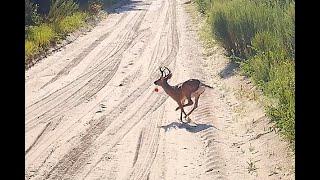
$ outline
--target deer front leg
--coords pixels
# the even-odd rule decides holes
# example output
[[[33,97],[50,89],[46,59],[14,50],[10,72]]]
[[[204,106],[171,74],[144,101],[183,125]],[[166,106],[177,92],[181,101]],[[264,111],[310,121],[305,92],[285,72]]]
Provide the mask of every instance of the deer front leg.
[[[184,110],[183,107],[182,103],[180,103],[182,102],[178,103],[179,107],[181,110],[180,116],[180,120],[183,124],[184,122],[182,120],[182,113],[186,114],[184,115],[187,116],[187,115]]]

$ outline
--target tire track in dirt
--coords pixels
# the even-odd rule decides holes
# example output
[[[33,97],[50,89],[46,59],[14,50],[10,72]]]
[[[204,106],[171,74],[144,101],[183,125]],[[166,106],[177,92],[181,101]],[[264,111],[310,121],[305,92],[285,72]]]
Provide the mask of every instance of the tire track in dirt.
[[[89,123],[91,124],[84,137],[80,140],[80,144],[67,153],[53,168],[48,174],[47,179],[52,179],[61,178],[65,176],[72,178],[71,177],[75,176],[78,171],[81,170],[82,166],[85,165],[88,159],[97,149],[100,145],[93,146],[94,142],[113,121],[112,114],[118,116],[122,113],[118,113],[118,110],[122,111],[121,107],[118,109],[116,109],[114,113],[110,113],[111,117],[110,119],[107,115],[95,120],[93,120]],[[115,134],[105,138],[105,142],[111,141],[115,143],[110,147],[114,147],[132,128],[133,127],[125,128],[127,126],[129,121],[131,126],[135,126],[139,121],[148,114],[155,110],[164,103],[167,97],[163,96],[154,97],[151,93],[147,101],[143,105],[143,107],[139,107],[140,111],[135,113],[129,118],[127,118],[123,123],[119,122],[117,128],[111,131],[117,132],[127,130],[127,131],[120,133],[115,133]],[[123,104],[124,106],[128,106],[130,104]],[[139,117],[135,117],[138,113]],[[150,100],[151,97],[154,100]],[[70,175],[65,175],[67,173]],[[111,132],[108,134],[112,134]]]
[[[100,75],[103,76],[103,74]],[[116,68],[111,68],[114,69]],[[104,83],[99,83],[102,84]],[[115,72],[115,71],[114,70],[114,72]],[[110,78],[111,78],[111,77],[110,76]],[[56,122],[56,124],[57,124],[57,123]]]
[[[137,155],[137,162],[135,162],[133,167],[127,179],[149,179],[150,174],[150,170],[157,155],[159,143],[159,139],[160,128],[159,128],[162,122],[163,118],[163,109],[158,118],[149,118],[153,120],[146,128],[142,137],[142,143]],[[171,41],[168,40],[170,36],[166,36],[167,38],[167,42],[165,47],[164,45],[162,51],[159,56],[162,57],[166,49],[168,50],[170,46],[168,42],[172,42],[173,46],[169,55],[166,59],[172,59],[171,53],[179,50],[174,48],[174,47],[178,47],[178,43],[179,43],[178,39],[176,21],[176,6],[175,1],[169,1],[169,5],[165,20],[167,22],[169,21],[169,30],[172,34]],[[161,41],[165,36],[161,36],[158,42],[161,45]],[[154,65],[159,63],[150,63],[150,65]],[[159,51],[156,51],[156,57],[159,53]],[[155,66],[153,66],[153,68],[158,68]],[[173,53],[175,57],[177,55]],[[150,69],[152,66],[149,66]],[[169,20],[169,16],[171,19]],[[174,70],[174,66],[172,69]],[[175,60],[174,65],[175,67]]]
[[[112,148],[140,121],[146,116],[153,112],[165,102],[168,97],[166,95],[158,96],[157,95],[158,99],[151,99],[155,97],[154,95],[153,97],[151,93],[150,95],[144,102],[142,107],[138,108],[140,110],[136,112],[131,116],[131,117],[122,122],[118,122],[116,127],[110,130],[109,134],[114,134],[114,136],[105,139],[106,143],[109,140],[113,140],[117,139],[115,143],[113,143]],[[102,116],[104,117],[98,122],[109,120],[107,119],[112,120],[109,124],[110,125],[113,121],[117,120],[120,115],[125,113],[130,105],[132,104],[142,95],[152,86],[152,81],[155,78],[151,78],[147,81],[141,86],[129,95],[129,97],[124,100],[119,104],[117,108],[116,108],[106,116]],[[139,112],[143,110],[142,117],[135,117],[136,114],[142,114]],[[127,131],[123,134],[119,135],[119,130],[125,130]],[[125,128],[123,127],[128,126],[128,122],[130,122],[130,128]],[[78,165],[77,168],[73,168],[78,171],[80,167]],[[95,165],[97,165],[99,161],[101,161],[102,157],[101,157]],[[121,137],[118,138],[120,139],[115,138],[116,135]],[[95,126],[95,128],[99,128],[99,126]],[[138,119],[136,121],[132,120],[134,119]],[[153,70],[157,72],[157,69]],[[82,161],[82,164],[84,164],[84,161]],[[161,98],[160,100],[159,98],[160,96]],[[93,167],[91,169],[95,167],[93,165]],[[93,148],[92,145],[91,148]],[[96,147],[97,148],[100,146]]]
[[[226,179],[224,166],[225,168],[225,163],[222,155],[219,149],[219,145],[217,145],[216,136],[217,133],[214,131],[218,131],[220,130],[215,127],[214,126],[212,127],[200,132],[200,137],[203,142],[204,142],[205,146],[205,159],[204,165],[205,169],[203,169],[205,175],[211,178],[218,179]],[[212,111],[213,107],[212,106],[212,97],[214,97],[213,90],[209,90],[204,93],[201,99],[201,105],[194,114],[195,118],[195,122],[200,121],[210,124],[212,123],[212,119],[213,119],[217,118],[213,115]]]
[[[79,64],[87,55],[103,41],[112,33],[113,33],[115,29],[117,29],[120,22],[124,22],[123,21],[128,14],[126,13],[121,16],[121,17],[117,22],[109,31],[102,35],[100,37],[87,47],[77,56],[65,67],[60,71],[49,81],[43,85],[40,89],[42,89],[48,85],[54,82],[62,76],[64,75],[68,75],[72,68],[73,68]]]
[[[140,109],[137,111],[123,122],[122,123],[117,125],[117,127],[112,128],[108,134],[111,137],[104,137],[105,140],[101,144],[105,146],[109,147],[107,151],[101,155],[91,168],[89,170],[86,174],[85,177],[87,177],[91,172],[101,161],[101,160],[111,152],[115,146],[141,121],[143,121],[147,119],[155,111],[166,101],[168,97],[164,95],[159,95],[155,96],[151,94],[150,95],[144,102],[141,107],[137,108]],[[98,149],[101,145],[96,145]]]
[[[27,115],[35,110],[40,107],[44,107],[42,106],[52,100],[56,100],[59,96],[65,95],[62,93],[69,93],[67,88],[74,89],[76,89],[75,86],[82,82],[86,82],[93,78],[91,76],[95,75],[106,68],[106,66],[113,62],[115,60],[111,58],[115,56],[119,53],[119,52],[125,43],[126,39],[128,39],[130,31],[124,31],[127,33],[123,33],[124,35],[119,37],[119,35],[116,40],[117,43],[113,43],[117,46],[113,46],[112,50],[103,57],[102,56],[103,61],[99,62],[101,63],[99,64],[94,67],[93,67],[91,71],[85,73],[73,81],[62,88],[57,90],[53,93],[47,96],[31,105],[27,107]],[[111,52],[114,51],[113,53]]]
[[[114,120],[116,119],[114,118],[120,114],[125,108],[137,98],[139,94],[143,94],[143,91],[146,91],[147,88],[151,86],[154,79],[158,76],[156,72],[159,70],[156,68],[152,70],[151,74],[153,74],[154,75],[147,80],[142,86],[142,88],[139,88],[131,94],[132,99],[128,98],[126,99],[126,103],[121,106],[115,110],[115,116],[110,118]],[[90,134],[89,132],[87,136],[84,137],[87,137],[87,140],[83,139],[81,142],[85,143],[80,145],[82,146],[80,147],[86,147],[85,144],[89,144],[90,144],[88,139],[90,139],[94,141],[93,139],[97,138],[103,131],[100,127],[107,126],[108,122],[104,120],[108,118],[107,117],[99,119],[97,122],[92,123],[95,124],[94,128],[90,128]],[[170,49],[172,49],[169,54],[161,64],[169,64],[169,62],[173,60],[176,55],[177,51],[177,44]],[[72,169],[74,169],[74,170],[70,169],[70,173],[69,171],[68,174],[74,174],[74,171],[79,168],[78,167]],[[151,104],[156,105],[159,101],[158,99],[154,101],[153,100]],[[75,150],[72,152],[68,153],[72,156],[76,154],[73,153],[78,151]],[[93,133],[94,134],[99,134],[96,136],[90,136],[88,135]],[[177,33],[172,33],[171,36],[177,35]],[[167,97],[165,97],[165,99],[161,102],[163,103]],[[175,38],[173,37],[172,39],[177,39],[177,37]],[[65,157],[69,157],[67,154]],[[57,166],[55,169],[59,169]],[[50,172],[55,172],[55,170],[54,170]],[[124,133],[124,135],[122,137],[126,135]],[[77,149],[80,150],[81,148]],[[62,163],[59,164],[63,164],[63,161]],[[174,44],[174,42],[171,43]],[[47,177],[50,178],[50,176]],[[145,108],[140,108],[143,109]]]
[[[46,130],[51,123],[48,123],[43,129],[40,133],[36,138],[33,143],[28,147],[30,148],[27,148],[26,152],[25,150],[25,155],[27,155],[30,150],[34,145],[35,147],[35,145],[39,140],[42,135]]]
[[[26,131],[35,126],[40,122],[44,123],[51,120],[53,117],[57,117],[64,110],[69,110],[74,107],[83,102],[87,99],[91,97],[104,87],[111,79],[116,72],[121,60],[121,55],[127,48],[134,39],[135,38],[131,38],[127,43],[124,43],[116,53],[117,54],[113,54],[113,58],[109,60],[110,64],[109,66],[100,68],[97,71],[96,75],[88,81],[85,85],[78,89],[73,93],[65,99],[62,99],[60,103],[54,105],[54,107],[48,110],[39,116],[32,119],[37,122],[31,124],[32,120],[29,121],[26,125]],[[137,30],[137,27],[134,27],[140,25],[143,19],[145,13],[142,13],[138,19],[139,21],[134,24],[133,30]],[[57,100],[57,97],[52,97],[51,100]],[[49,109],[41,104],[41,108]],[[87,81],[80,79],[82,82],[86,82]],[[85,89],[89,87],[91,89]],[[134,35],[132,32],[132,36]],[[68,106],[69,108],[65,108]],[[27,116],[28,119],[28,113]]]
[[[159,137],[160,130],[159,126],[161,125],[163,118],[163,109],[159,109],[159,116],[155,113],[150,117],[151,121],[151,123],[146,126],[141,138],[142,139],[140,144],[139,145],[139,151],[137,151],[137,157],[136,162],[135,162],[131,172],[129,174],[129,178],[127,179],[145,179],[149,176],[150,172],[150,169],[153,164],[155,159],[158,152],[158,147],[160,138]],[[155,115],[158,117],[153,117]]]
[[[163,61],[159,63],[162,65],[169,65],[169,62],[173,62],[175,65],[175,59],[178,49],[178,39],[177,32],[175,24],[175,19],[171,21],[171,30],[172,30],[169,37],[171,36],[172,37],[167,39],[169,40],[170,38],[173,45],[171,48],[171,50],[168,55],[169,56],[166,56]],[[158,75],[157,76],[158,67],[154,67],[150,74],[151,74],[150,82],[145,82],[148,84],[152,84],[152,80],[156,79]],[[153,63],[153,59],[161,59],[163,55],[159,55],[161,56],[159,57],[152,58],[151,63],[149,64]],[[172,11],[172,14],[174,14],[174,6],[171,6],[171,10],[170,8],[168,9]],[[139,174],[139,168],[137,168],[136,167],[135,172]],[[160,46],[156,46],[156,50],[152,51],[155,52],[156,52],[159,47]],[[171,17],[175,18],[175,14]],[[167,45],[170,43],[165,43],[163,44]],[[159,64],[157,63],[156,63],[154,64]],[[168,18],[168,13],[167,16]]]
[[[173,45],[172,50],[168,56],[163,60],[161,64],[169,64],[169,62],[175,62],[175,57],[177,53],[178,47],[178,43],[177,39],[178,39],[177,35],[176,28],[177,27],[173,26],[173,32],[171,33],[172,39],[171,37],[172,43]],[[149,87],[152,85],[152,81],[157,78],[158,75],[157,74],[158,68],[154,68],[151,72],[151,76],[148,81],[147,81],[142,85],[140,86],[142,90],[148,89],[148,85]],[[127,103],[126,105],[125,103],[125,107],[121,107],[121,104],[118,112],[115,112],[115,117],[112,118],[114,118],[122,112],[120,111],[127,108],[126,106],[129,104],[134,103],[132,102],[130,97],[134,97],[133,102],[136,97],[134,96],[130,96],[126,99]],[[138,90],[138,94],[143,94],[143,92],[139,92]],[[121,124],[119,127],[119,128],[125,125]],[[114,128],[112,131],[116,132],[119,130],[114,130]],[[99,162],[101,159],[100,157],[100,159]],[[160,56],[159,58],[161,58]],[[150,101],[149,99],[148,101]],[[157,102],[156,100],[155,102]]]

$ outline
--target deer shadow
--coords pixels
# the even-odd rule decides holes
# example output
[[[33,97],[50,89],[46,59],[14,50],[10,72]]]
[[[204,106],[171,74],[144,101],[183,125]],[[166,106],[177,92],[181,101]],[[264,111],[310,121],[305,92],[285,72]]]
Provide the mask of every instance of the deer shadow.
[[[189,132],[195,133],[205,130],[209,128],[214,127],[213,125],[203,124],[198,124],[194,123],[195,125],[195,126],[188,123],[174,122],[171,123],[167,125],[162,126],[158,126],[158,128],[163,128],[165,131],[166,132],[172,129],[177,129],[177,128],[181,129],[185,129]]]

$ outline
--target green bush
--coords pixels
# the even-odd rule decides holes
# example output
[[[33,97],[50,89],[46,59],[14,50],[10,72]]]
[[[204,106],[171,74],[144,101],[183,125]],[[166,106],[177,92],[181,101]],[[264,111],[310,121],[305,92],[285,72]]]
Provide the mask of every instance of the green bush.
[[[295,3],[291,0],[215,0],[208,1],[206,0],[196,0],[199,12],[207,14],[207,21],[211,28],[212,35],[221,42],[231,57],[237,57],[233,59],[240,59],[240,68],[245,75],[250,76],[260,89],[262,89],[266,96],[277,100],[275,104],[266,106],[267,113],[275,123],[280,130],[293,144],[295,132],[294,128],[295,114],[295,78],[294,74],[295,70],[294,60],[295,50]]]
[[[40,24],[42,25],[30,27],[27,31],[27,40],[32,41],[37,46],[44,48],[48,46],[56,36],[56,34],[52,27],[47,24]]]
[[[210,0],[196,0],[195,2],[197,3],[197,7],[199,12],[203,14],[205,14],[208,9],[210,4]]]
[[[85,13],[81,12],[77,12],[73,14],[73,15],[65,17],[64,19],[57,23],[57,29],[59,33],[66,34],[74,31],[85,24],[85,19],[86,21],[87,15]]]
[[[25,58],[27,59],[33,56],[37,53],[38,53],[38,46],[33,43],[35,42],[28,40],[26,40],[25,43]]]
[[[26,61],[31,58],[40,53],[45,52],[48,47],[52,44],[57,42],[67,34],[72,32],[86,24],[86,21],[88,17],[87,13],[79,11],[79,5],[72,0],[50,0],[51,4],[48,13],[41,14],[41,17],[37,12],[38,4],[31,3],[30,0],[25,0],[26,19],[25,36],[25,57]],[[113,2],[113,0],[106,0],[109,2]]]
[[[271,94],[278,98],[279,102],[277,105],[268,107],[267,113],[271,117],[273,121],[275,121],[277,126],[284,135],[292,142],[294,142],[295,132],[295,82],[294,77],[295,79],[294,73],[295,75],[294,66],[294,62],[290,60],[283,60],[285,61],[280,61],[277,65],[271,68],[270,77],[270,82],[267,83],[266,91]]]
[[[284,45],[280,38],[275,35],[274,33],[267,31],[263,31],[261,32],[257,32],[254,37],[252,41],[252,45],[255,49],[253,50],[257,50],[261,52],[266,52],[279,50],[283,49]]]
[[[216,1],[209,12],[209,22],[217,39],[221,40],[224,44],[227,51],[231,54],[233,54],[242,58],[247,58],[252,55],[252,50],[247,46],[250,46],[253,39],[257,33],[266,31],[280,35],[277,36],[282,38],[280,39],[287,44],[294,44],[292,42],[294,25],[291,21],[290,16],[285,14],[287,13],[278,6],[270,7],[262,3],[258,4],[247,0],[235,0],[231,1]]]
[[[88,3],[88,9],[89,13],[95,15],[99,13],[99,12],[102,8],[104,4],[102,0],[90,0]]]
[[[64,18],[71,15],[76,12],[79,8],[79,5],[72,0],[52,0],[51,2],[50,9],[47,16],[47,21],[51,23],[60,21]]]

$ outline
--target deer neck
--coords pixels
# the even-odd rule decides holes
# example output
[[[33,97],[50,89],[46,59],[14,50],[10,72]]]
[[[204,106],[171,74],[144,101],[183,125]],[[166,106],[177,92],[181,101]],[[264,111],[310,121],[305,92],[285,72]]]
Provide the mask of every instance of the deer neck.
[[[170,96],[173,97],[175,97],[176,92],[173,87],[174,86],[169,85],[167,81],[164,81],[163,86],[164,91]]]

